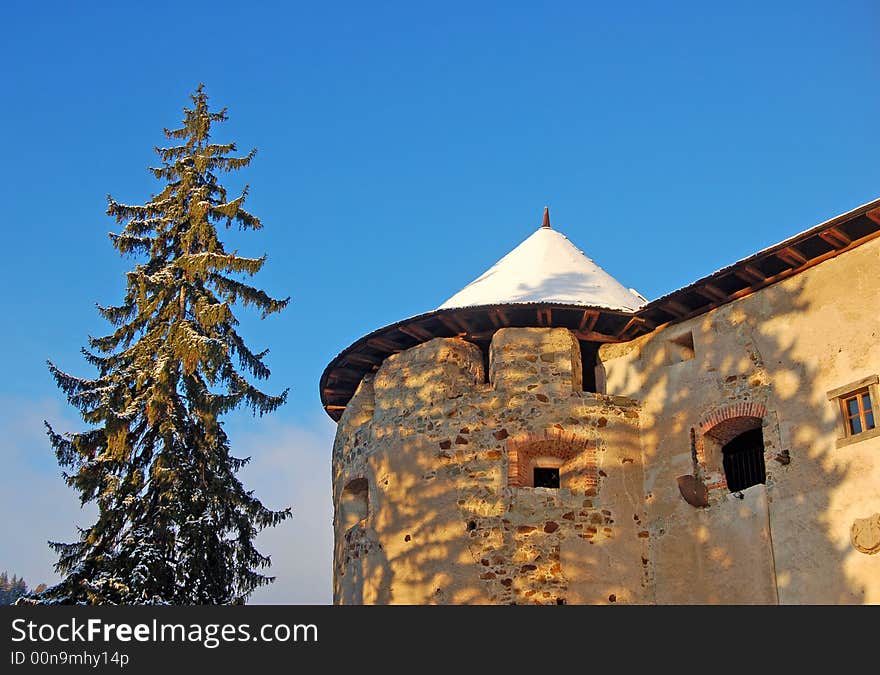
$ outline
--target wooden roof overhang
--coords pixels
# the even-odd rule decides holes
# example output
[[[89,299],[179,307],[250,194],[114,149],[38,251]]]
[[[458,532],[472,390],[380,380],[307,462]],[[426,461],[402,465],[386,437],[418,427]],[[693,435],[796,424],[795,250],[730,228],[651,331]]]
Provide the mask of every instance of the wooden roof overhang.
[[[621,337],[632,339],[663,325],[686,320],[790,277],[880,236],[880,198],[816,226],[748,257],[649,303],[636,312],[635,316],[644,321],[644,326],[633,327]]]
[[[338,420],[364,375],[377,370],[386,357],[437,337],[460,337],[485,347],[497,329],[507,327],[563,327],[571,329],[579,340],[594,342],[625,342],[650,332],[661,326],[687,320],[785,279],[880,236],[880,200],[875,200],[768,248],[649,303],[635,312],[594,307],[548,303],[506,304],[437,310],[406,319],[379,329],[360,339],[336,356],[326,368],[320,380],[321,401],[331,418]]]

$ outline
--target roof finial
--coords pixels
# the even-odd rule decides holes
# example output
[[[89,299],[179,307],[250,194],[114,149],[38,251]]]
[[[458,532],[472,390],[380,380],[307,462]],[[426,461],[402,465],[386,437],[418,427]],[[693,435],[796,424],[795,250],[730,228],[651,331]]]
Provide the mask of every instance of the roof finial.
[[[550,229],[549,207],[545,206],[543,216],[542,228]]]

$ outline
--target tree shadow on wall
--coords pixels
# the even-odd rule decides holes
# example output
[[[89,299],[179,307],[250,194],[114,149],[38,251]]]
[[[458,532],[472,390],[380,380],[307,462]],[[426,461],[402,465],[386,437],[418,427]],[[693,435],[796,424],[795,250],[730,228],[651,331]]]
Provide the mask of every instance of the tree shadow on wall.
[[[796,277],[720,308],[710,314],[670,326],[615,349],[621,358],[607,360],[609,393],[639,399],[645,495],[632,493],[633,504],[608,504],[629,519],[640,517],[636,502],[643,498],[649,536],[646,556],[625,563],[644,570],[647,602],[667,603],[856,603],[866,601],[865,575],[848,540],[860,471],[852,448],[836,448],[837,410],[823,393],[837,385],[838,351],[858,348],[836,344],[833,330],[818,330],[840,321],[836,305],[817,302],[816,280]],[[481,355],[475,345],[446,339],[445,348],[408,361],[407,353],[391,357],[372,381],[364,382],[343,416],[334,454],[333,490],[336,504],[347,482],[363,477],[369,485],[368,515],[347,542],[337,531],[334,596],[341,603],[466,604],[507,602],[518,598],[511,589],[526,587],[559,564],[542,558],[550,540],[571,525],[561,520],[559,533],[525,527],[512,548],[504,523],[510,508],[507,484],[507,431],[513,432],[511,409],[527,416],[536,403],[528,392],[515,392],[503,401],[483,379]],[[709,508],[695,509],[681,498],[676,477],[693,472],[695,450],[714,412],[733,409],[746,401],[763,407],[762,419],[767,485],[750,488],[741,501],[722,486],[712,488]],[[610,427],[590,430],[608,447],[632,441]],[[680,337],[693,332],[693,358],[682,358]],[[603,578],[605,599],[621,594],[619,582]],[[575,423],[565,410],[557,423],[566,429]],[[518,559],[532,547],[537,553],[531,559]],[[535,525],[546,518],[534,513]]]
[[[482,372],[468,372],[453,360],[425,361],[410,365],[391,382],[379,382],[382,394],[373,399],[370,380],[362,385],[342,418],[334,456],[333,494],[338,505],[341,492],[350,481],[364,477],[370,486],[368,515],[364,522],[345,533],[337,532],[335,564],[335,597],[341,603],[398,604],[465,604],[479,601],[482,592],[469,547],[471,518],[463,515],[459,486],[469,470],[463,460],[472,430],[457,425],[457,418],[466,413],[459,408],[464,391],[484,386]],[[451,380],[458,382],[459,389],[451,390],[443,384]],[[384,372],[395,374],[395,356]],[[482,356],[476,350],[477,362],[482,369]],[[473,345],[463,343],[464,349],[477,349]],[[473,476],[475,484],[485,478]]]
[[[860,346],[840,344],[832,328],[840,319],[837,306],[815,301],[822,278],[800,276],[723,306],[709,314],[674,325],[634,341],[622,373],[620,364],[609,361],[609,391],[641,399],[641,428],[646,477],[646,501],[651,537],[650,555],[657,603],[858,603],[866,601],[865,575],[851,574],[846,567],[859,555],[848,543],[860,468],[850,448],[836,448],[838,410],[824,392],[842,384],[835,373],[844,352]],[[713,428],[718,429],[760,409],[767,483],[733,495],[726,487],[719,452],[712,458]],[[709,507],[698,509],[686,503],[679,493],[676,477],[690,473],[708,484]],[[689,331],[695,348],[691,358],[684,358],[677,347]]]
[[[338,434],[335,489],[363,475],[373,487],[367,529],[375,533],[381,548],[355,572],[337,564],[337,598],[357,600],[359,592],[363,602],[461,604],[532,602],[553,604],[565,602],[565,578],[560,565],[560,542],[567,533],[575,538],[574,512],[584,505],[584,496],[569,493],[566,500],[551,492],[536,491],[523,501],[508,485],[508,437],[526,432],[537,418],[541,430],[559,421],[548,396],[533,391],[517,377],[506,371],[503,392],[483,380],[483,357],[478,347],[459,339],[438,339],[387,360],[373,382],[374,398],[363,386],[347,409]],[[583,394],[572,391],[570,367],[566,369],[568,389],[560,394],[569,406]],[[527,364],[541,361],[529,351],[523,355]],[[522,515],[534,506],[534,513]]]

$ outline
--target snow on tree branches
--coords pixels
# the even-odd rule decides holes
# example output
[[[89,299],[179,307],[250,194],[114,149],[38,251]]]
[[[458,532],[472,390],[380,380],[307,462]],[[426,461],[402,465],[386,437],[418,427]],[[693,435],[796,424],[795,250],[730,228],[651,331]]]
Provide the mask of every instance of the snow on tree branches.
[[[290,510],[270,511],[235,476],[247,460],[232,456],[220,416],[243,405],[261,416],[284,404],[287,392],[270,396],[251,382],[269,377],[265,351],[252,352],[237,331],[236,305],[252,306],[264,317],[282,310],[288,303],[240,280],[260,272],[266,257],[249,258],[225,251],[217,226],[261,229],[261,221],[243,208],[248,188],[231,200],[217,176],[249,166],[256,151],[235,157],[236,145],[211,142],[212,126],[227,119],[226,109],[211,112],[201,84],[192,96],[181,128],[164,131],[173,146],[156,149],[162,165],[150,170],[165,187],[144,205],[125,205],[108,196],[108,212],[123,228],[109,238],[120,254],[139,257],[139,262],[127,275],[122,304],[97,308],[113,328],[107,336],[89,338],[85,358],[97,371],[96,378],[78,378],[48,363],[55,381],[91,429],[60,435],[47,423],[48,435],[68,484],[79,492],[82,503],[97,502],[98,519],[72,543],[50,543],[59,556],[56,569],[65,579],[31,599],[38,603],[117,604],[224,604],[244,602],[253,590],[273,580],[262,573],[271,561],[255,549],[253,539],[262,528],[274,526],[290,516]]]

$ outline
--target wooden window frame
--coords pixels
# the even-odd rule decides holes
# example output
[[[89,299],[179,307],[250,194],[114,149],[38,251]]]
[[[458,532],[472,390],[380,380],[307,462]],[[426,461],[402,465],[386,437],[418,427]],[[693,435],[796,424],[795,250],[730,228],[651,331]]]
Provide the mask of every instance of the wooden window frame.
[[[856,391],[839,399],[842,407],[845,421],[846,430],[848,435],[857,435],[874,429],[876,425],[873,413],[874,411],[869,390],[867,387]],[[856,401],[856,412],[851,415],[849,401]],[[855,419],[859,422],[860,430],[855,432],[853,428]],[[871,424],[869,427],[867,417],[870,412],[872,419]],[[866,397],[868,401],[868,408],[865,407],[865,401]]]
[[[880,402],[880,393],[878,393],[878,375],[872,375],[827,392],[827,399],[835,402],[839,410],[838,419],[839,437],[836,442],[836,447],[842,447],[853,443],[872,438],[880,437],[880,428],[877,424],[878,406]],[[875,426],[870,429],[866,429],[866,412],[862,397],[867,393]],[[854,399],[858,400],[858,411],[855,415],[851,415],[847,407],[847,402]],[[851,423],[852,419],[859,419],[863,431],[853,433]]]

